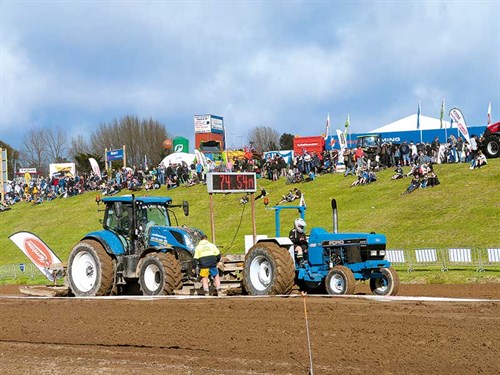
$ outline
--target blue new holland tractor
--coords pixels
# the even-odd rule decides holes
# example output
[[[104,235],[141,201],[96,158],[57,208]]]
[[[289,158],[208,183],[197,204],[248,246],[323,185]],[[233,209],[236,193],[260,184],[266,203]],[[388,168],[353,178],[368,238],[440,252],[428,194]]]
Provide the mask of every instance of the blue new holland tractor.
[[[399,288],[399,276],[388,260],[385,259],[386,245],[386,235],[371,233],[338,233],[337,205],[335,200],[332,200],[333,221],[334,231],[331,233],[322,228],[313,228],[308,238],[308,251],[304,262],[295,258],[293,242],[287,237],[280,237],[280,212],[284,209],[296,209],[304,220],[306,207],[302,206],[275,206],[276,237],[259,240],[246,254],[243,275],[243,287],[249,295],[283,295],[290,294],[293,287],[296,283],[303,288],[310,290],[316,290],[325,288],[327,293],[331,295],[354,294],[356,280],[369,280],[371,291],[377,295],[396,295]]]
[[[189,205],[185,200],[182,205],[173,205],[170,197],[137,197],[131,196],[107,197],[97,201],[105,205],[103,229],[89,233],[73,248],[68,259],[67,272],[67,283],[72,293],[77,296],[99,296],[138,290],[145,295],[174,294],[175,291],[182,288],[183,282],[194,277],[191,263],[195,248],[203,234],[200,230],[179,225],[173,207],[182,207],[185,215],[189,215]]]

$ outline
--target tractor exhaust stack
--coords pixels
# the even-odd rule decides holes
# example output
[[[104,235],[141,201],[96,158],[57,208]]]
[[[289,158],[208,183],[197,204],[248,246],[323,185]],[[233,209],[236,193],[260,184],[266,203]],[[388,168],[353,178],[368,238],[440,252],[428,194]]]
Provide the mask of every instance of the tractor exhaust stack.
[[[332,209],[333,213],[333,229],[334,233],[338,233],[338,221],[337,208],[337,204],[335,199],[332,199],[331,204]]]

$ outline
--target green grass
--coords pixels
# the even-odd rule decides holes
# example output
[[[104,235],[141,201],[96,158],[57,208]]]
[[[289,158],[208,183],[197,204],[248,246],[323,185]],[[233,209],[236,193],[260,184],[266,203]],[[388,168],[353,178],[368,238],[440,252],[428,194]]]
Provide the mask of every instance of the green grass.
[[[355,178],[341,175],[327,175],[318,177],[314,182],[297,185],[285,185],[284,178],[277,182],[261,179],[257,184],[266,188],[272,205],[292,187],[298,187],[304,192],[307,205],[306,220],[308,230],[317,226],[332,230],[331,198],[337,199],[339,214],[339,232],[373,232],[386,234],[389,249],[412,249],[426,247],[440,248],[457,247],[483,248],[500,247],[500,159],[492,159],[487,167],[470,171],[467,164],[436,165],[435,169],[441,182],[439,187],[420,189],[409,195],[400,195],[408,185],[411,179],[389,180],[394,171],[388,170],[378,173],[378,181],[367,186],[349,187]],[[0,213],[0,265],[27,262],[26,258],[7,237],[18,231],[30,231],[41,237],[62,259],[66,260],[73,246],[87,233],[101,228],[99,221],[103,216],[95,202],[96,193],[90,192],[79,196],[47,202],[36,206],[19,202],[9,211]],[[224,253],[242,253],[244,249],[244,235],[252,233],[251,209],[249,204],[243,206],[238,203],[243,194],[213,195],[215,215],[216,242]],[[172,197],[176,204],[187,199],[190,203],[190,217],[184,217],[179,209],[177,214],[180,223],[200,228],[210,235],[209,197],[205,186],[199,185],[188,188],[182,187],[169,191],[162,189],[151,192],[141,192],[137,195],[166,195]],[[260,199],[256,205],[257,233],[274,236],[274,211],[266,209]],[[285,211],[282,215],[282,235],[287,235],[297,213]]]

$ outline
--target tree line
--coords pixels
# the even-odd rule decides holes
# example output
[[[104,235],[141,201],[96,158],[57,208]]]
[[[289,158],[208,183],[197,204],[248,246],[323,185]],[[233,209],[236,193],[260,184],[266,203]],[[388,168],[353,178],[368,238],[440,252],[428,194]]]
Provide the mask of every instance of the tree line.
[[[148,165],[157,166],[170,151],[163,148],[163,141],[171,138],[165,126],[158,121],[151,119],[140,119],[135,116],[128,115],[120,119],[115,119],[108,123],[102,123],[86,137],[80,134],[70,137],[62,127],[43,128],[35,126],[31,127],[23,136],[21,150],[16,150],[0,140],[0,147],[7,149],[9,178],[13,177],[14,170],[18,170],[23,167],[36,168],[39,173],[47,176],[50,163],[56,163],[75,162],[77,169],[81,174],[90,172],[89,158],[93,156],[103,167],[105,150],[121,149],[124,144],[126,148],[126,165],[131,166],[139,166],[146,161]],[[281,135],[275,130],[268,126],[260,126],[250,129],[248,133],[247,144],[259,153],[274,150],[288,150],[293,149],[293,135],[286,133]]]

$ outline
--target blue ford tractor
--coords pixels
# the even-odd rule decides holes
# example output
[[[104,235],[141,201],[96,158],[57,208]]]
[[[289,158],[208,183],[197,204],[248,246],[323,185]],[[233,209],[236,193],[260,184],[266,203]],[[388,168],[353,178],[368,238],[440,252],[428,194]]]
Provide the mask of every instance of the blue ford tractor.
[[[72,293],[77,296],[99,296],[139,289],[145,295],[173,294],[176,290],[181,289],[184,281],[193,278],[191,263],[195,247],[201,239],[202,231],[178,225],[177,218],[172,208],[182,207],[186,216],[189,214],[189,205],[185,200],[182,205],[173,205],[170,197],[137,197],[133,196],[107,197],[97,201],[105,206],[102,230],[89,233],[74,247],[69,256],[67,270],[67,282]]]
[[[325,287],[327,293],[331,295],[354,294],[356,280],[369,280],[371,291],[377,295],[396,295],[399,288],[399,276],[385,257],[386,245],[386,235],[371,233],[338,233],[337,207],[336,201],[332,200],[334,232],[331,233],[322,228],[313,228],[308,238],[308,250],[305,262],[300,262],[295,257],[293,244],[289,237],[280,237],[280,212],[284,209],[296,209],[304,220],[306,207],[302,206],[275,206],[276,237],[259,240],[246,254],[242,280],[243,286],[247,293],[251,295],[283,295],[290,294],[295,283],[308,290],[317,290]]]

